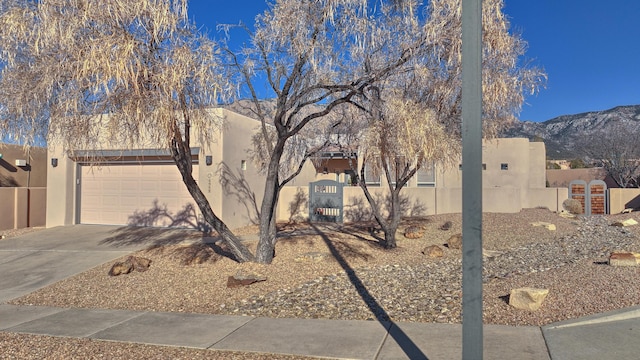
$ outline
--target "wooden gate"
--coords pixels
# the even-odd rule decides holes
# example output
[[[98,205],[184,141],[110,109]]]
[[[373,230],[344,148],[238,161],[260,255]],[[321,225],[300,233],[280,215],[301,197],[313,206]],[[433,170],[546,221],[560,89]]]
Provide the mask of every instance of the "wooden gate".
[[[309,218],[311,222],[334,222],[343,223],[343,184],[330,180],[321,180],[316,182],[310,183],[309,194]]]
[[[606,193],[607,187],[605,182],[601,180],[593,180],[588,184],[583,180],[573,180],[569,186],[569,197],[580,201],[585,215],[602,215],[607,213],[607,200]]]

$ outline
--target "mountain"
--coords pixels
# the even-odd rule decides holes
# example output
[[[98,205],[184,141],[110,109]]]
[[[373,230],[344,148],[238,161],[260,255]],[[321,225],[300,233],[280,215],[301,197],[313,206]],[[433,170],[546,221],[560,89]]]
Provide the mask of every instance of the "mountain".
[[[533,140],[543,140],[546,146],[547,157],[551,159],[573,159],[581,156],[580,149],[576,148],[577,140],[587,138],[597,132],[604,131],[613,131],[614,127],[621,126],[630,133],[640,134],[640,105],[632,105],[628,106],[619,106],[608,110],[582,113],[573,115],[564,115],[542,122],[519,121],[500,135],[504,137],[524,137]]]

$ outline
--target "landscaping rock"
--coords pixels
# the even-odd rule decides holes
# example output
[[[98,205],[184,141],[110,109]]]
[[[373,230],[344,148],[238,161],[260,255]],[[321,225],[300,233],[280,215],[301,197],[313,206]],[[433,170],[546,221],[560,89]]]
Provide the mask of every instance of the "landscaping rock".
[[[549,293],[549,289],[542,289],[536,288],[524,287],[524,288],[511,289],[509,300],[509,305],[515,308],[523,310],[534,311],[538,310]]]
[[[293,260],[296,262],[320,262],[326,260],[329,256],[330,258],[330,253],[324,252],[307,252],[309,253],[305,253],[298,256]]]
[[[116,262],[111,268],[109,272],[109,276],[116,276],[124,274],[128,274],[134,270],[141,272],[147,271],[151,263],[150,259],[139,257],[134,256],[130,256],[123,262]]]
[[[494,258],[503,254],[503,252],[502,251],[492,250],[482,249],[482,253],[483,257],[488,258]]]
[[[569,212],[565,210],[561,210],[558,214],[560,217],[567,218],[571,219],[576,218],[576,215]]]
[[[626,252],[612,252],[609,258],[609,265],[614,266],[640,266],[640,253]]]
[[[129,274],[133,269],[133,263],[129,261],[125,261],[123,262],[116,262],[111,268],[108,274],[111,276],[118,276],[124,274]]]
[[[615,222],[610,225],[613,226],[625,227],[637,225],[639,223],[635,220],[630,218],[625,220]]]
[[[434,258],[439,258],[444,256],[444,252],[443,249],[436,245],[431,245],[422,250],[422,254]]]
[[[563,201],[563,208],[570,213],[578,215],[583,213],[582,205],[580,201],[579,200],[570,198]]]
[[[424,231],[422,227],[413,225],[406,228],[404,234],[405,238],[410,239],[416,239],[420,238],[424,235]]]
[[[241,270],[233,276],[228,276],[227,287],[230,288],[243,286],[247,286],[257,282],[265,281],[268,279],[264,276],[259,274],[251,273],[247,273]]]
[[[621,213],[625,214],[626,213],[630,213],[634,211],[634,208],[625,208]]]
[[[543,227],[547,229],[547,230],[554,231],[556,230],[556,228],[555,224],[544,222],[534,222],[530,224],[537,227]]]
[[[440,226],[440,230],[446,231],[450,230],[452,226],[452,222],[451,221],[447,221],[442,225]]]
[[[462,249],[462,235],[461,233],[451,236],[447,241],[447,246],[451,249]]]

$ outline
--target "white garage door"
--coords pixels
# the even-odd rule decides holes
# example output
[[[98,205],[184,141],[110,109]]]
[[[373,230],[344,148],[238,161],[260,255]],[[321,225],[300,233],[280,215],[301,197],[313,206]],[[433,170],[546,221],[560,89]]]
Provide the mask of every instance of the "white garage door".
[[[133,164],[127,165],[81,166],[80,177],[80,223],[87,224],[104,224],[150,226],[169,226],[192,227],[197,223],[197,207],[182,180],[180,173],[174,164]],[[193,172],[194,179],[198,179],[198,167],[194,165]]]

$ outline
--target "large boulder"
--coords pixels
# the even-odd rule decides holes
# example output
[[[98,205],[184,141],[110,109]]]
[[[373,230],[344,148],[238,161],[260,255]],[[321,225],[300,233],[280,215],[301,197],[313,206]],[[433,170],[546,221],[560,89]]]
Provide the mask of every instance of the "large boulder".
[[[515,308],[523,310],[534,311],[538,310],[547,296],[550,290],[546,289],[524,287],[524,288],[511,289],[509,300],[509,304]]]
[[[125,261],[121,262],[116,262],[111,268],[109,272],[109,276],[116,276],[124,274],[128,274],[134,270],[141,272],[147,271],[151,263],[150,259],[140,257],[132,256],[128,256]]]
[[[582,203],[578,200],[576,199],[570,198],[563,201],[563,208],[569,213],[578,215],[583,213]]]

